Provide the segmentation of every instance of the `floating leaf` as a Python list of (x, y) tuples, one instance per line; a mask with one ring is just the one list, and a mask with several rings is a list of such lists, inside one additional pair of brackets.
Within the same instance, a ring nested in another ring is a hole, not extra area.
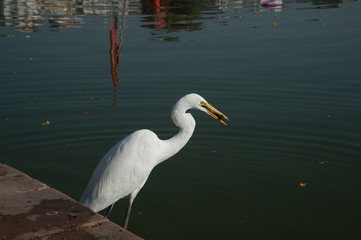
[(306, 182), (302, 182), (298, 184), (300, 185), (299, 186), (303, 188), (307, 186), (307, 183)]
[(50, 123), (48, 120), (47, 121), (42, 123), (43, 126), (48, 126)]

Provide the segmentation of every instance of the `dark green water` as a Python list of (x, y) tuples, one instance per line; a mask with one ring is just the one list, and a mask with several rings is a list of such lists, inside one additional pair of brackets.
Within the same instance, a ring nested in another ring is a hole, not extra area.
[[(203, 113), (193, 112), (197, 125), (194, 135), (186, 147), (176, 156), (156, 167), (134, 203), (128, 230), (148, 239), (360, 239), (361, 207), (361, 26), (360, 1), (286, 1), (279, 8), (262, 8), (259, 1), (164, 1), (156, 8), (156, 1), (2, 1), (0, 5), (0, 157), (2, 162), (19, 169), (74, 198), (79, 199), (97, 163), (106, 151), (119, 140), (137, 129), (146, 128), (153, 130), (163, 139), (171, 137), (177, 130), (170, 118), (171, 107), (180, 97), (191, 92), (197, 92), (230, 118), (229, 126), (224, 126)], [(113, 210), (110, 220), (122, 224), (126, 201), (120, 201)]]

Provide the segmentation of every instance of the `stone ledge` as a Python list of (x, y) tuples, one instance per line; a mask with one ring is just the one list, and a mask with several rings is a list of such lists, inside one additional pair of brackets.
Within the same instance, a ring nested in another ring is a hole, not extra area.
[(57, 240), (74, 239), (101, 240), (105, 239), (120, 240), (142, 240), (139, 237), (91, 210), (72, 199), (68, 196), (25, 174), (5, 164), (0, 164), (0, 239), (40, 239)]

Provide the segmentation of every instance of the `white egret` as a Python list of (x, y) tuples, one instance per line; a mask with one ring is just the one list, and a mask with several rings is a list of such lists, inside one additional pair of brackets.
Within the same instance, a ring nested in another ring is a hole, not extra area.
[(191, 137), (195, 128), (196, 123), (192, 115), (186, 111), (192, 109), (203, 111), (222, 123), (226, 125), (224, 121), (227, 117), (209, 104), (206, 100), (197, 94), (192, 93), (182, 97), (173, 107), (171, 116), (175, 125), (181, 129), (175, 136), (167, 140), (160, 140), (155, 133), (149, 130), (139, 130), (131, 134), (120, 141), (108, 151), (98, 164), (81, 198), (80, 202), (96, 212), (100, 211), (108, 207), (105, 217), (109, 214), (114, 204), (121, 198), (129, 196), (129, 201), (123, 228), (127, 228), (130, 213), (133, 201), (136, 196), (145, 183), (153, 168), (158, 164), (168, 159), (182, 149)]

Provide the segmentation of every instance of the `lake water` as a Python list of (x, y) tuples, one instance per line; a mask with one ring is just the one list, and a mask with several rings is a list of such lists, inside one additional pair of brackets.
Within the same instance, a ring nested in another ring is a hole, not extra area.
[[(360, 239), (361, 206), (361, 1), (311, 0), (283, 1), (281, 6), (267, 7), (259, 1), (151, 1), (64, 1), (20, 1), (0, 0), (0, 160), (75, 198), (79, 199), (97, 163), (108, 149), (125, 136), (138, 129), (145, 128), (153, 130), (162, 139), (168, 138), (178, 132), (170, 117), (172, 106), (183, 95), (193, 92), (198, 93), (230, 118), (229, 126), (224, 126), (201, 112), (192, 112), (198, 124), (192, 138), (185, 148), (174, 157), (156, 167), (135, 201), (130, 219), (129, 230), (147, 239)], [(123, 199), (116, 205), (109, 218), (122, 225), (126, 203)]]

